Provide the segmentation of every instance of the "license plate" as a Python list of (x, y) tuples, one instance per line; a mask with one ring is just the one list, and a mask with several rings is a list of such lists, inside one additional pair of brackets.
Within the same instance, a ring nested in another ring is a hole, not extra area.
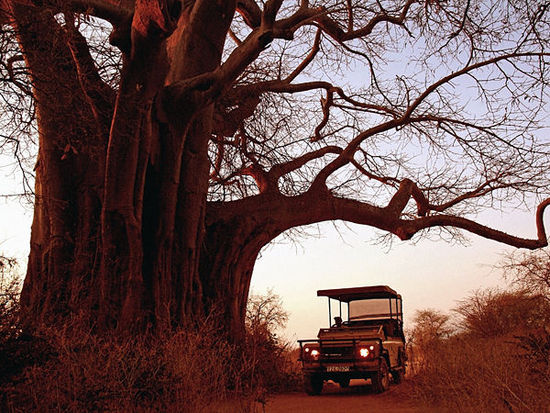
[(327, 372), (346, 372), (350, 371), (350, 366), (327, 366), (326, 368)]

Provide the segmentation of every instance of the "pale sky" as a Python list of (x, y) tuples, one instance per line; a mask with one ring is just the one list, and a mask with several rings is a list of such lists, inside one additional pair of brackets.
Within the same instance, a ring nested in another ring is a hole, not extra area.
[[(416, 310), (430, 308), (447, 312), (461, 300), (477, 289), (491, 287), (506, 287), (501, 272), (493, 267), (500, 262), (504, 254), (516, 249), (473, 235), (469, 236), (469, 245), (454, 245), (441, 241), (424, 240), (417, 243), (395, 241), (390, 249), (384, 246), (374, 244), (375, 233), (371, 228), (354, 225), (338, 233), (332, 223), (323, 223), (321, 227), (322, 237), (306, 239), (297, 247), (288, 243), (280, 243), (267, 247), (256, 264), (252, 281), (252, 292), (263, 294), (270, 288), (282, 298), (284, 308), (291, 314), (287, 326), (283, 333), (284, 337), (291, 340), (316, 337), (319, 328), (328, 325), (328, 305), (326, 297), (316, 297), (316, 291), (320, 289), (340, 288), (373, 285), (389, 285), (402, 295), (406, 328)], [(518, 235), (534, 238), (536, 234), (534, 214), (517, 211), (505, 215), (496, 212), (486, 215), (485, 222)]]
[(21, 179), (14, 164), (14, 159), (4, 155), (0, 155), (0, 254), (17, 257), (20, 261), (24, 261), (28, 255), (30, 234), (30, 228), (32, 221), (32, 211), (31, 207), (26, 200), (15, 197), (7, 197), (4, 195), (15, 194), (19, 194), (23, 192), (23, 187)]
[[(432, 308), (446, 312), (476, 289), (506, 285), (500, 272), (493, 267), (502, 259), (503, 254), (515, 249), (469, 234), (470, 245), (453, 245), (440, 241), (423, 240), (417, 243), (399, 241), (396, 237), (391, 248), (374, 243), (377, 234), (369, 227), (340, 223), (337, 230), (333, 222), (321, 223), (317, 232), (320, 236), (301, 238), (297, 244), (280, 238), (264, 249), (255, 266), (251, 287), (252, 293), (263, 294), (270, 288), (282, 298), (284, 308), (290, 315), (287, 327), (281, 334), (290, 341), (302, 338), (315, 338), (319, 328), (328, 325), (327, 297), (316, 297), (316, 290), (323, 289), (388, 284), (402, 295), (406, 322), (410, 320), (418, 309)], [(0, 252), (10, 256), (17, 256), (24, 268), (28, 254), (32, 210), (16, 198), (0, 198)], [(482, 222), (517, 235), (534, 238), (536, 234), (534, 212), (516, 211), (486, 213), (481, 218)], [(8, 175), (10, 159), (0, 157), (1, 194), (21, 192), (21, 184), (16, 177)]]
[[(298, 245), (278, 240), (263, 250), (262, 255), (255, 265), (251, 288), (253, 293), (263, 294), (270, 288), (281, 297), (284, 307), (290, 314), (289, 322), (283, 333), (288, 340), (315, 337), (319, 328), (327, 325), (327, 299), (316, 297), (316, 290), (383, 284), (390, 286), (402, 295), (406, 321), (411, 319), (417, 309), (432, 308), (446, 312), (476, 289), (506, 285), (500, 272), (494, 268), (505, 253), (515, 249), (469, 234), (470, 245), (451, 245), (442, 241), (401, 242), (396, 238), (391, 248), (373, 243), (376, 236), (372, 229), (355, 225), (339, 225), (340, 231), (335, 230), (333, 223), (324, 223), (319, 226), (320, 237), (301, 239)], [(0, 197), (0, 253), (19, 258), (24, 268), (28, 254), (32, 210), (17, 199)], [(482, 216), (482, 221), (496, 228), (518, 235), (531, 238), (536, 238), (534, 211), (537, 202), (533, 201), (529, 207), (531, 211), (513, 211), (488, 213)], [(13, 159), (0, 156), (0, 195), (21, 192), (20, 178), (7, 175), (14, 169)], [(401, 66), (388, 62), (388, 69), (403, 70)], [(354, 81), (352, 73), (344, 76), (347, 80)], [(362, 83), (362, 74), (355, 81)]]

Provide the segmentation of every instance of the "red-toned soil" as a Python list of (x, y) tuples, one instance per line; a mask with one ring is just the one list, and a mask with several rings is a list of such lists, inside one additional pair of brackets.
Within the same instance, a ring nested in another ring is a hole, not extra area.
[(323, 391), (320, 396), (309, 396), (304, 393), (292, 393), (273, 395), (268, 398), (265, 408), (265, 413), (307, 413), (362, 412), (407, 413), (434, 413), (442, 411), (418, 406), (410, 396), (410, 385), (406, 382), (398, 386), (392, 385), (388, 391), (382, 394), (374, 394), (368, 382), (363, 380), (352, 380), (349, 387), (343, 389), (331, 382), (325, 384)]

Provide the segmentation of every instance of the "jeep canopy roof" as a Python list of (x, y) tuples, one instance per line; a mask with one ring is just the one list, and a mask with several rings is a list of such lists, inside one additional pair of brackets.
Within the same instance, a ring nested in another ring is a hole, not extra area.
[(388, 286), (370, 286), (366, 287), (360, 287), (336, 289), (324, 290), (317, 290), (317, 296), (324, 296), (344, 302), (350, 303), (350, 301), (367, 299), (384, 298), (401, 298), (401, 296), (394, 290)]

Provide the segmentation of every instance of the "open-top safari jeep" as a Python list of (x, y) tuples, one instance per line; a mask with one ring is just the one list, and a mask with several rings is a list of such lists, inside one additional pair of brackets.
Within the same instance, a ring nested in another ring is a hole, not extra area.
[[(305, 389), (308, 394), (315, 395), (322, 391), (324, 381), (331, 380), (339, 383), (341, 387), (348, 387), (350, 379), (361, 378), (366, 379), (370, 378), (375, 392), (380, 393), (388, 389), (391, 377), (396, 384), (402, 381), (405, 371), (406, 358), (401, 296), (388, 286), (363, 287), (325, 290), (318, 290), (316, 295), (328, 297), (329, 309), (329, 326), (332, 319), (331, 300), (337, 300), (339, 304), (339, 315), (334, 318), (334, 324), (328, 328), (321, 328), (318, 334), (318, 339), (298, 340), (300, 347), (300, 360), (302, 364)], [(348, 320), (342, 321), (342, 305)]]

